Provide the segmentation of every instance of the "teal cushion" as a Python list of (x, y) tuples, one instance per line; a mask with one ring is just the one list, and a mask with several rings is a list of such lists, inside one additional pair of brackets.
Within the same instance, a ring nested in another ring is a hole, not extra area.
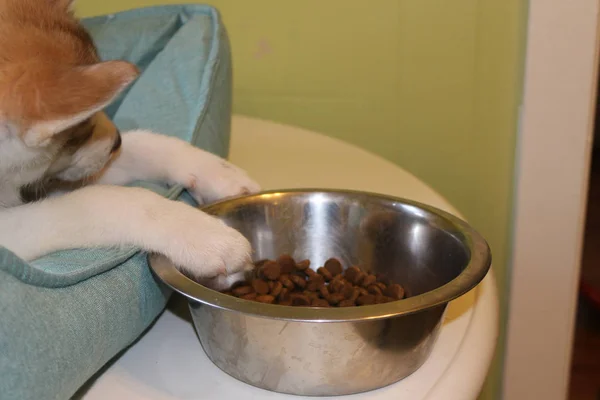
[[(146, 255), (135, 248), (120, 249), (81, 249), (58, 252), (28, 263), (20, 259), (8, 250), (0, 247), (0, 399), (68, 399), (99, 369), (140, 336), (163, 310), (171, 292), (157, 282), (147, 266)], [(103, 59), (124, 59), (136, 63), (142, 71), (140, 78), (118, 99), (106, 110), (122, 131), (143, 128), (178, 137), (223, 157), (228, 154), (231, 113), (231, 65), (228, 37), (217, 12), (213, 7), (199, 5), (153, 7), (83, 20), (95, 40)], [(169, 198), (194, 203), (193, 199), (180, 187), (169, 187), (159, 182), (136, 182), (136, 186), (142, 186)]]

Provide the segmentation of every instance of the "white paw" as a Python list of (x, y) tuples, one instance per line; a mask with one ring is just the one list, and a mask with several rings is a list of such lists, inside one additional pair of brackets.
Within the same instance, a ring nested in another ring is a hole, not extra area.
[(248, 272), (254, 267), (249, 264), (248, 268), (227, 276), (223, 275), (219, 275), (215, 277), (211, 278), (199, 279), (198, 282), (207, 287), (217, 291), (223, 291), (231, 288), (235, 283), (245, 281), (248, 277)]
[(155, 237), (149, 245), (150, 250), (161, 253), (171, 260), (177, 268), (193, 279), (198, 280), (215, 277), (220, 275), (229, 276), (252, 267), (251, 260), (251, 245), (241, 233), (229, 227), (221, 221), (183, 203), (166, 201), (171, 204), (164, 205), (160, 210), (151, 210), (151, 218), (155, 218)]
[(210, 203), (225, 198), (255, 193), (261, 190), (259, 184), (249, 177), (245, 171), (221, 158), (192, 146), (188, 146), (184, 156), (182, 153), (181, 162), (179, 168), (177, 181), (185, 186), (198, 202), (204, 204)]

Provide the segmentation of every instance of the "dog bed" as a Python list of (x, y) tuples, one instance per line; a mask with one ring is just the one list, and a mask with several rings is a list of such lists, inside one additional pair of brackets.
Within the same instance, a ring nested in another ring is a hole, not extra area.
[[(145, 254), (137, 249), (81, 249), (57, 252), (27, 264), (7, 249), (0, 248), (0, 397), (5, 400), (52, 399), (68, 399), (99, 369), (140, 336), (163, 310), (171, 292), (156, 281), (148, 267)], [(178, 137), (223, 157), (228, 154), (231, 111), (231, 64), (228, 38), (217, 11), (208, 5), (152, 7), (83, 20), (96, 43), (104, 60), (123, 59), (135, 63), (141, 70), (140, 78), (118, 99), (106, 111), (122, 131), (143, 128)], [(192, 198), (180, 187), (168, 187), (158, 182), (136, 182), (135, 186), (143, 186), (169, 198), (193, 203)]]

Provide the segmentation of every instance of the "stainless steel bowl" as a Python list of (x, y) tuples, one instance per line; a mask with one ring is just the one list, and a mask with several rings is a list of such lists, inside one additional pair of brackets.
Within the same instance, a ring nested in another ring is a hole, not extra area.
[(168, 285), (188, 298), (194, 325), (203, 348), (213, 363), (230, 375), (246, 383), (272, 391), (300, 395), (346, 395), (375, 389), (397, 382), (415, 371), (426, 361), (437, 338), (447, 303), (476, 287), (486, 274), (491, 264), (491, 254), (486, 241), (466, 223), (447, 213), (426, 205), (394, 197), (361, 192), (332, 190), (287, 190), (262, 193), (216, 203), (203, 208), (205, 212), (216, 216), (245, 235), (253, 245), (256, 259), (275, 258), (284, 253), (292, 254), (296, 259), (310, 259), (314, 269), (331, 257), (337, 257), (347, 266), (356, 264), (364, 270), (383, 274), (404, 286), (410, 297), (396, 302), (362, 307), (318, 309), (269, 305), (243, 300), (219, 293), (194, 282), (176, 270), (164, 257), (151, 256), (151, 265), (156, 274)]

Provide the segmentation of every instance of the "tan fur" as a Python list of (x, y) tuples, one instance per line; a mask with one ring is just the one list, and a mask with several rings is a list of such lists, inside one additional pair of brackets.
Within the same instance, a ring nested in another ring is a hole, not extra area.
[[(108, 102), (138, 76), (138, 69), (133, 65), (123, 61), (111, 61), (101, 63), (92, 40), (68, 9), (71, 1), (63, 0), (0, 0), (0, 107), (3, 119), (10, 121), (23, 136), (28, 133), (29, 128), (41, 122), (66, 119)], [(39, 142), (53, 135), (57, 132), (42, 132)]]

